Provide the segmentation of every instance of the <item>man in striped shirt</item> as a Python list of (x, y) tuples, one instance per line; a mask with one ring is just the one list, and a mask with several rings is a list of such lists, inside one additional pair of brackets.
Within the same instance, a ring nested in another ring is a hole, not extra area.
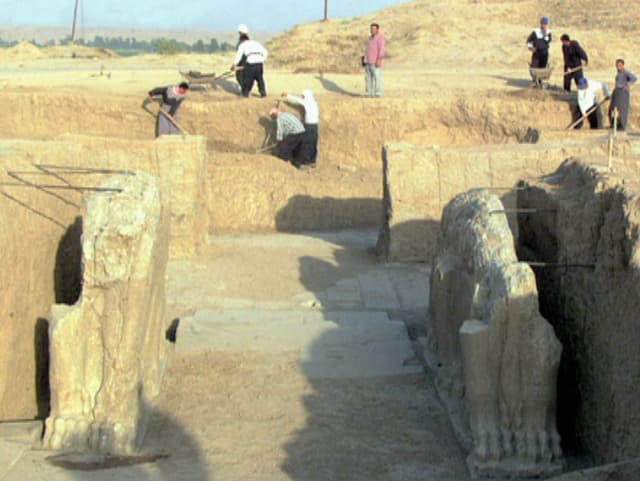
[(278, 150), (278, 156), (284, 160), (290, 162), (298, 168), (304, 168), (314, 165), (308, 154), (309, 150), (309, 138), (301, 121), (291, 113), (283, 112), (275, 106), (270, 112), (270, 116), (276, 120), (276, 139), (279, 143)]

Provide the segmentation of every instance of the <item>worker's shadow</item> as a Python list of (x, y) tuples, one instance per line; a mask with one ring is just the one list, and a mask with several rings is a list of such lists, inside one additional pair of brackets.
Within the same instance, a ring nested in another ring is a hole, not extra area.
[(323, 74), (315, 76), (315, 77), (321, 84), (324, 89), (331, 92), (353, 97), (359, 97), (362, 95), (346, 90), (333, 81), (329, 80), (330, 79), (325, 78)]
[(214, 81), (216, 89), (220, 89), (228, 93), (231, 93), (240, 96), (241, 94), (241, 89), (235, 80), (230, 80), (223, 78), (219, 78)]
[(491, 75), (492, 78), (495, 78), (500, 80), (504, 80), (507, 85), (509, 86), (523, 88), (531, 88), (533, 81), (529, 78), (516, 78), (508, 77), (501, 75)]

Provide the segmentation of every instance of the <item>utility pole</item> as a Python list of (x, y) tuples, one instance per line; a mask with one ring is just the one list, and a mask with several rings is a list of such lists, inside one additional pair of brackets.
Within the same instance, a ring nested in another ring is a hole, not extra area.
[(71, 37), (71, 43), (73, 44), (75, 41), (76, 29), (77, 17), (79, 5), (80, 0), (75, 0), (75, 6), (74, 11), (72, 28)]
[(324, 21), (328, 20), (329, 16), (329, 0), (324, 0)]

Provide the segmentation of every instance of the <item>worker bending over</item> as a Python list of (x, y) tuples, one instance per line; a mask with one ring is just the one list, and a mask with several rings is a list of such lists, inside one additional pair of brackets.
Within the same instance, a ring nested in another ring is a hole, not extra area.
[(311, 90), (304, 90), (301, 97), (289, 94), (285, 92), (281, 95), (286, 99), (286, 101), (297, 105), (301, 105), (304, 109), (304, 126), (308, 139), (310, 149), (309, 156), (310, 161), (314, 163), (317, 162), (319, 138), (319, 106)]
[(276, 139), (279, 143), (278, 148), (278, 156), (282, 159), (290, 162), (297, 168), (302, 169), (316, 166), (310, 156), (312, 146), (310, 140), (301, 121), (294, 115), (287, 112), (282, 112), (279, 108), (275, 107), (270, 110), (270, 116), (276, 120)]
[[(610, 91), (606, 84), (583, 77), (578, 82), (578, 92), (577, 96), (578, 108), (580, 116), (586, 115), (591, 129), (604, 128), (603, 117), (600, 106), (599, 94), (601, 93), (604, 97), (602, 100), (610, 98)], [(582, 121), (576, 125), (576, 128), (582, 128)]]
[(177, 134), (181, 133), (178, 124), (178, 112), (180, 107), (186, 96), (189, 89), (189, 83), (183, 82), (176, 86), (162, 87), (154, 88), (148, 92), (148, 97), (143, 104), (145, 108), (148, 103), (160, 97), (162, 101), (161, 109), (158, 113), (156, 129), (156, 136)]

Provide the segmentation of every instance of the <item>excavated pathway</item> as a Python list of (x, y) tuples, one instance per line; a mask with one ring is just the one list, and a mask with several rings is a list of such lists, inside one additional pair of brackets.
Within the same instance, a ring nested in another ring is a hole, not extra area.
[(463, 456), (450, 429), (446, 416), (419, 359), (428, 297), (429, 267), (422, 264), (380, 264), (373, 253), (376, 237), (375, 231), (348, 231), (336, 233), (282, 234), (235, 237), (216, 237), (198, 259), (171, 262), (168, 268), (168, 295), (171, 314), (180, 318), (174, 360), (145, 441), (144, 452), (169, 455), (155, 462), (126, 467), (107, 468), (97, 459), (92, 471), (69, 470), (52, 465), (44, 459), (52, 453), (31, 449), (25, 430), (32, 424), (12, 426), (13, 434), (3, 439), (7, 470), (0, 472), (0, 480), (46, 479), (51, 480), (193, 480), (256, 481), (285, 480), (316, 481), (336, 480), (461, 481), (468, 479)]

